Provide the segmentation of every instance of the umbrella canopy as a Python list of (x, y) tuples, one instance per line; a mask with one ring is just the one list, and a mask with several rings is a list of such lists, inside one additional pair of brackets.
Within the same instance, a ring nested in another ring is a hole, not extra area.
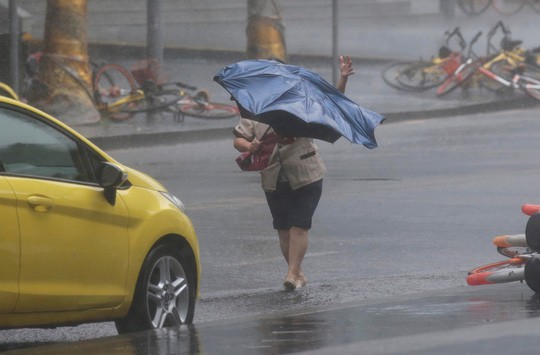
[(384, 117), (374, 112), (361, 107), (349, 99), (317, 74), (302, 67), (284, 64), (271, 60), (246, 60), (229, 65), (216, 74), (214, 80), (226, 89), (236, 101), (243, 117), (270, 124), (279, 135), (287, 136), (316, 138), (333, 143), (342, 136), (353, 143), (362, 144), (371, 149), (377, 146), (374, 134), (375, 127), (383, 121)]

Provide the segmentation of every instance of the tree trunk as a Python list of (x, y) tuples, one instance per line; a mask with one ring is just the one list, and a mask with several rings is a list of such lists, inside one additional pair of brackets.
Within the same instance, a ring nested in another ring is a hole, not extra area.
[(87, 0), (47, 0), (47, 9), (44, 39), (44, 51), (37, 75), (36, 85), (32, 85), (28, 98), (31, 103), (65, 122), (73, 125), (90, 124), (99, 121), (100, 117), (94, 105), (92, 93), (91, 73), (89, 67), (87, 40)]
[(275, 0), (247, 0), (248, 14), (248, 24), (246, 29), (247, 39), (247, 57), (253, 59), (266, 59), (275, 58), (283, 61), (287, 60), (285, 41), (285, 27), (280, 10)]

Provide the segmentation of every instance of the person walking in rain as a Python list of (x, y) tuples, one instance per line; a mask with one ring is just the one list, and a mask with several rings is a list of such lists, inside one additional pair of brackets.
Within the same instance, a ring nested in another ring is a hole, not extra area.
[[(322, 193), (323, 177), (326, 173), (326, 169), (320, 156), (317, 147), (311, 138), (294, 137), (278, 137), (278, 141), (270, 159), (268, 167), (261, 171), (262, 187), (265, 193), (268, 205), (273, 218), (273, 226), (277, 231), (280, 247), (284, 258), (288, 265), (288, 270), (283, 283), (285, 289), (289, 291), (306, 286), (307, 279), (302, 269), (302, 262), (308, 247), (308, 233), (312, 226), (312, 219)], [(233, 131), (235, 136), (233, 144), (236, 149), (241, 152), (256, 152), (260, 146), (259, 139), (268, 127), (266, 124), (244, 118), (243, 117)], [(341, 56), (339, 59), (340, 79), (335, 87), (344, 94), (349, 75), (355, 74), (350, 57)]]

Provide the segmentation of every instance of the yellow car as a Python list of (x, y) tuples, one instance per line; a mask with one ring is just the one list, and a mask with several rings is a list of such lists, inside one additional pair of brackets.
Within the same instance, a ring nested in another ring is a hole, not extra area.
[(49, 115), (21, 102), (0, 96), (0, 328), (36, 327), (114, 320), (119, 333), (158, 328), (192, 322), (200, 277), (199, 248), (195, 230), (180, 201), (149, 176), (120, 164), (72, 129)]

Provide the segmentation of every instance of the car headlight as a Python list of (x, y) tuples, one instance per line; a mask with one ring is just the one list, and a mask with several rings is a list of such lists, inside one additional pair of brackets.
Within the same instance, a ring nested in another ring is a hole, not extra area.
[(161, 191), (159, 192), (165, 197), (178, 208), (184, 213), (187, 214), (186, 208), (179, 198), (167, 192)]

